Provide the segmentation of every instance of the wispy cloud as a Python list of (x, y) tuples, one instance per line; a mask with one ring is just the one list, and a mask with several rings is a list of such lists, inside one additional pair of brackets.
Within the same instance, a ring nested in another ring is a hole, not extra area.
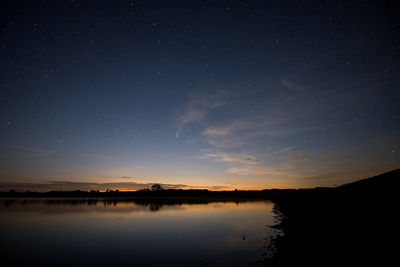
[(291, 89), (295, 91), (300, 94), (304, 93), (305, 90), (303, 86), (293, 82), (294, 81), (286, 80), (281, 80), (281, 84), (285, 87), (289, 89)]
[[(175, 136), (178, 137), (182, 128), (189, 123), (195, 123), (203, 128), (200, 140), (209, 144), (208, 148), (213, 148), (214, 150), (206, 152), (199, 158), (215, 161), (222, 164), (225, 173), (240, 175), (271, 175), (275, 176), (290, 175), (299, 166), (308, 162), (310, 157), (310, 151), (303, 151), (294, 145), (281, 146), (275, 145), (273, 152), (266, 147), (271, 144), (284, 144), (285, 139), (294, 140), (294, 136), (313, 131), (318, 128), (303, 118), (314, 116), (303, 103), (292, 97), (294, 90), (302, 102), (308, 99), (304, 95), (300, 96), (305, 90), (303, 86), (290, 80), (278, 80), (274, 86), (280, 90), (271, 89), (271, 94), (259, 98), (243, 93), (239, 96), (233, 93), (242, 92), (238, 90), (232, 90), (225, 98), (229, 97), (229, 101), (223, 101), (219, 94), (211, 95), (194, 93), (190, 95), (181, 115), (178, 119), (178, 129)], [(223, 107), (222, 112), (215, 116), (213, 110), (217, 107)], [(250, 98), (252, 105), (243, 104), (245, 98)], [(239, 106), (233, 110), (241, 112), (232, 112), (234, 104)]]
[(31, 155), (42, 156), (48, 156), (53, 154), (56, 153), (52, 150), (38, 146), (36, 147), (20, 147), (19, 149), (23, 150), (22, 151)]
[(213, 126), (206, 129), (203, 133), (204, 135), (209, 136), (225, 136), (229, 135), (243, 131), (257, 131), (281, 122), (282, 121), (276, 122), (278, 121), (254, 121), (241, 119), (237, 119), (225, 125)]
[(273, 119), (257, 120), (250, 120), (238, 119), (224, 125), (210, 126), (202, 132), (202, 135), (206, 137), (208, 141), (208, 143), (216, 147), (223, 148), (244, 146), (250, 143), (254, 143), (258, 138), (273, 137), (285, 137), (295, 135), (314, 130), (317, 128), (313, 126), (297, 126), (291, 123), (290, 119), (283, 117)]
[(209, 158), (214, 159), (214, 160), (219, 162), (234, 163), (239, 163), (244, 164), (255, 165), (260, 163), (264, 161), (265, 157), (258, 157), (250, 155), (246, 153), (209, 153), (204, 156), (204, 158)]
[(208, 112), (215, 108), (223, 106), (226, 103), (221, 99), (222, 94), (220, 93), (213, 94), (201, 93), (195, 92), (197, 93), (192, 93), (188, 96), (188, 100), (182, 112), (178, 117), (178, 129), (176, 133), (176, 138), (178, 138), (183, 127), (188, 124), (194, 122), (198, 122), (204, 119)]
[(281, 167), (270, 166), (262, 165), (258, 165), (260, 166), (242, 167), (232, 167), (228, 169), (225, 170), (226, 173), (230, 173), (233, 174), (250, 176), (251, 175), (275, 175), (273, 176), (280, 175), (286, 175), (292, 173), (289, 171), (292, 167), (288, 165)]
[[(285, 147), (285, 148), (258, 156), (252, 155), (248, 153), (228, 153), (224, 152), (212, 153), (208, 153), (201, 157), (204, 159), (210, 159), (216, 162), (221, 162), (227, 164), (227, 165), (224, 171), (227, 173), (241, 175), (264, 175), (268, 174), (273, 175), (284, 175), (289, 174), (293, 166), (296, 161), (293, 154), (294, 147)], [(274, 164), (269, 164), (267, 160), (275, 161)]]
[(271, 123), (263, 122), (255, 122), (238, 119), (224, 125), (217, 125), (209, 127), (202, 132), (203, 136), (207, 138), (209, 144), (219, 148), (236, 147), (246, 145), (251, 137), (254, 135), (261, 134), (263, 129)]

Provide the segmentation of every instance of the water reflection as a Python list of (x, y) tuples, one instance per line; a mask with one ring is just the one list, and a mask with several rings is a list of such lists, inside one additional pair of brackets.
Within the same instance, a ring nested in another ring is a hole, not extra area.
[(273, 203), (267, 201), (249, 202), (235, 202), (183, 201), (176, 200), (160, 201), (104, 199), (9, 199), (0, 201), (0, 215), (1, 253), (8, 265), (92, 265), (103, 266), (124, 265), (147, 266), (251, 266), (260, 262), (271, 254), (269, 249), (271, 230), (268, 226), (276, 223), (272, 213)]

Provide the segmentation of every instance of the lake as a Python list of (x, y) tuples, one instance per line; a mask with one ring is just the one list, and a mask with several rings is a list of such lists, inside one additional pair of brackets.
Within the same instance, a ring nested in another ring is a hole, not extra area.
[(2, 199), (0, 203), (0, 245), (2, 262), (6, 265), (46, 265), (57, 266), (61, 265), (132, 266), (258, 266), (262, 260), (272, 256), (270, 248), (271, 237), (278, 233), (269, 226), (279, 223), (272, 212), (274, 204), (269, 201), (231, 202), (218, 202), (196, 201), (189, 202), (163, 201), (155, 202), (132, 200), (78, 199)]

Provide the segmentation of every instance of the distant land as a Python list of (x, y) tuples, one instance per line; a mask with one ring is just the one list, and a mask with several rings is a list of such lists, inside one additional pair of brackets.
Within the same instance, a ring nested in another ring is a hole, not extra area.
[(88, 191), (84, 190), (62, 191), (35, 192), (31, 191), (20, 192), (12, 189), (8, 191), (0, 191), (0, 198), (33, 198), (38, 197), (42, 198), (51, 197), (60, 197), (64, 198), (73, 197), (93, 197), (97, 198), (101, 197), (114, 198), (156, 198), (160, 199), (167, 198), (216, 198), (233, 199), (238, 198), (261, 199), (272, 199), (297, 195), (305, 193), (326, 192), (367, 194), (368, 193), (383, 193), (396, 189), (399, 180), (400, 168), (374, 177), (364, 179), (337, 187), (319, 187), (307, 189), (274, 189), (252, 190), (215, 191), (204, 189), (164, 189), (161, 185), (156, 184), (150, 189), (143, 189), (135, 191), (127, 191), (111, 190), (107, 189), (106, 191), (92, 190)]

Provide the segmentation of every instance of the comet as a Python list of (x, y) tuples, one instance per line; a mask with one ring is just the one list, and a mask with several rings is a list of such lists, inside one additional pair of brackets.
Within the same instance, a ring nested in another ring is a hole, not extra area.
[(176, 138), (178, 138), (181, 130), (181, 128), (179, 128), (176, 133)]

